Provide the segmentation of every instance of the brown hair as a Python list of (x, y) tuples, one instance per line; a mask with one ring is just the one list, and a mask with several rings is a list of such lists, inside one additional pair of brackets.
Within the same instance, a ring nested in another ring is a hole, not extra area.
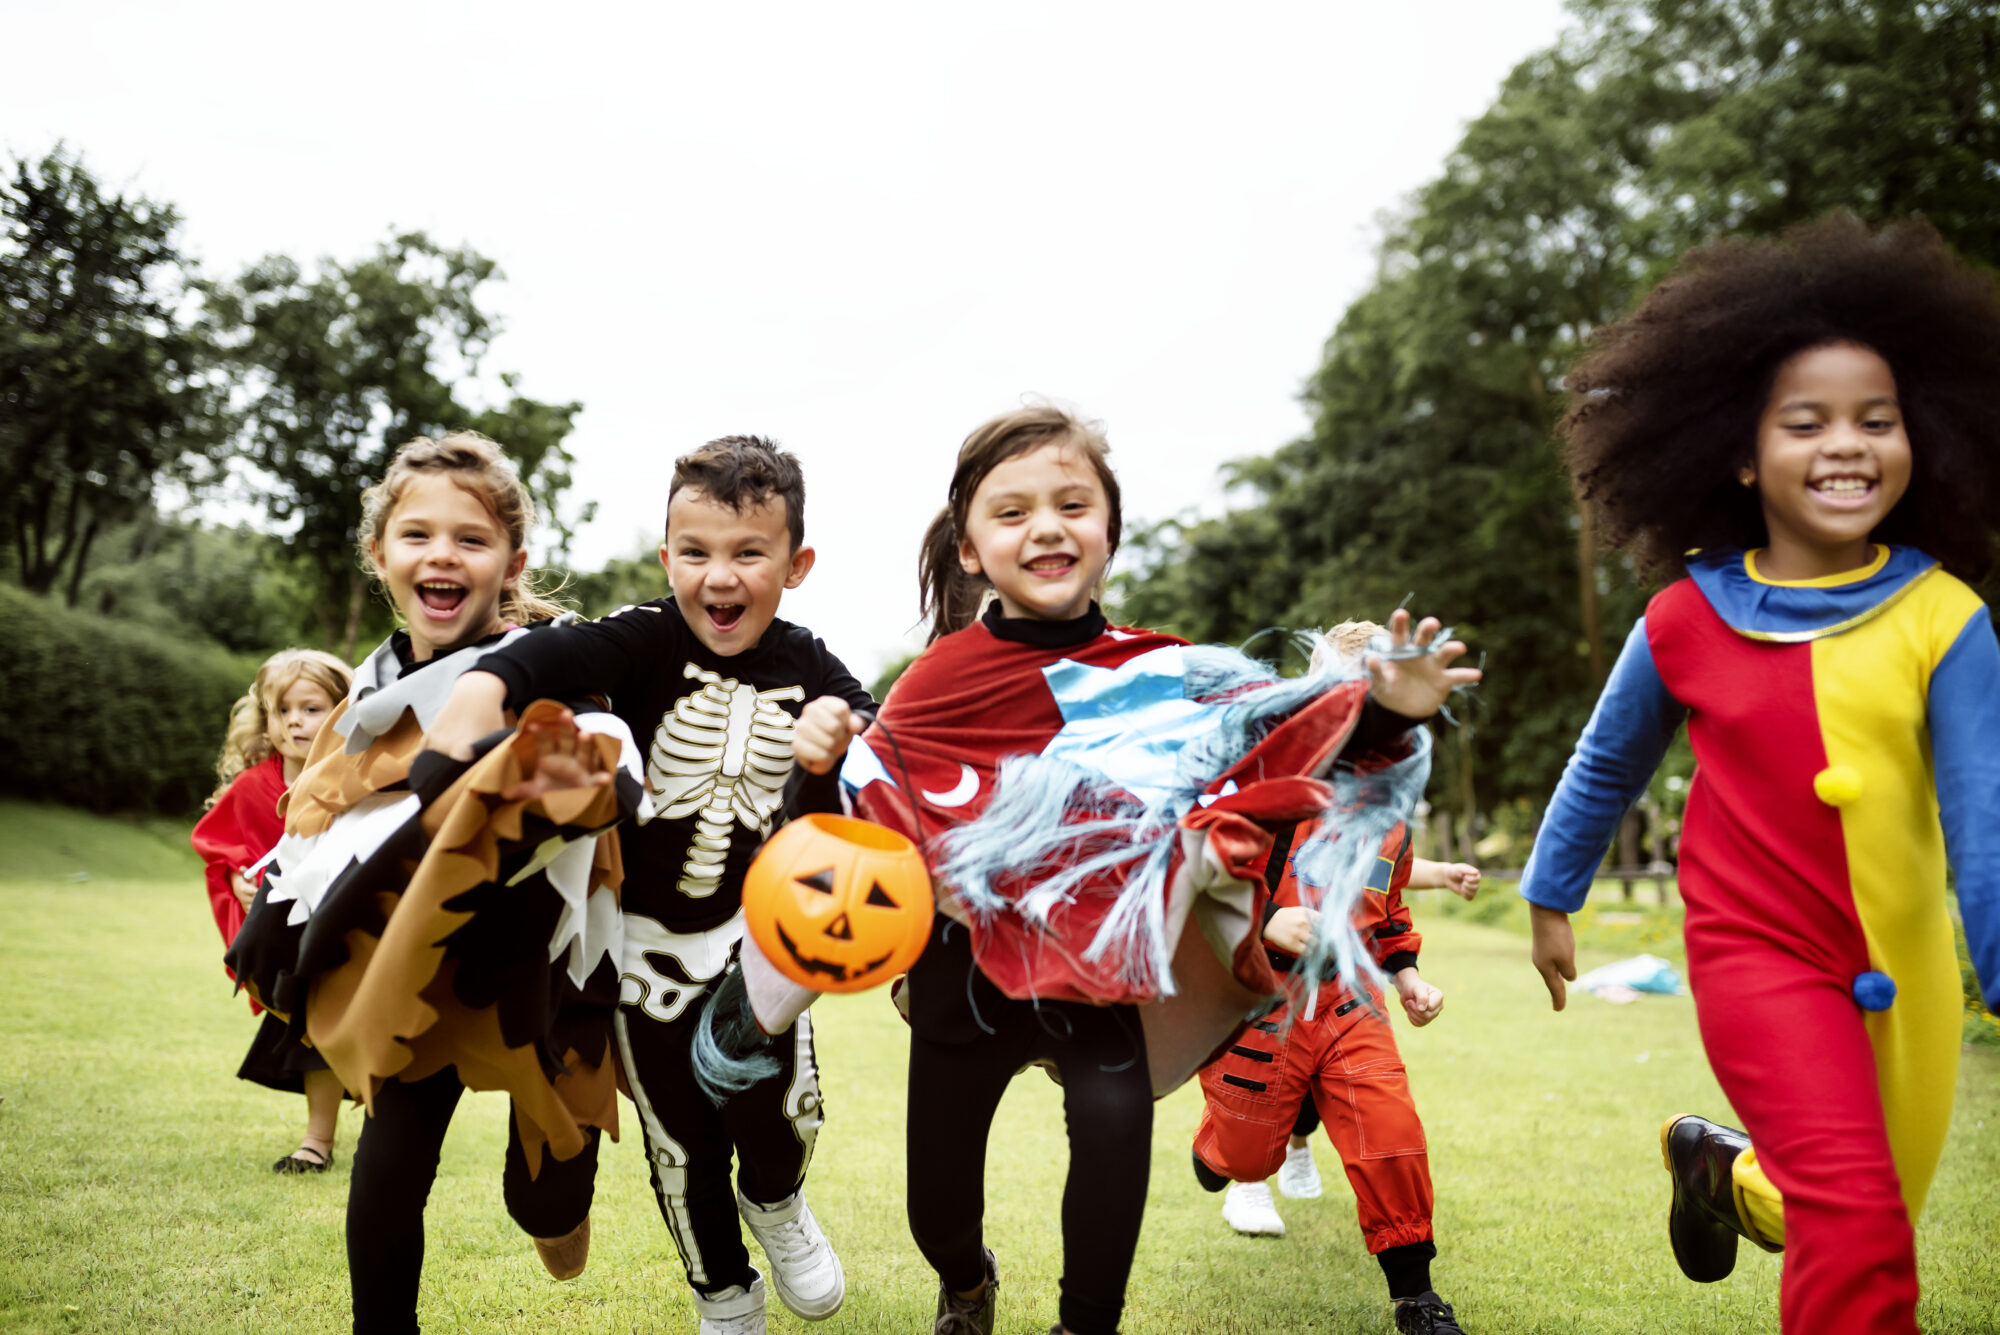
[[(495, 442), (476, 431), (457, 431), (438, 439), (418, 436), (399, 448), (381, 481), (365, 490), (358, 543), (363, 565), (376, 574), (372, 551), (408, 484), (419, 475), (447, 475), (460, 487), (480, 499), (507, 534), (513, 551), (521, 551), (537, 520), (535, 504), (513, 463), (504, 456)], [(518, 624), (554, 617), (566, 610), (533, 588), (533, 573), (524, 568), (520, 576), (502, 588), (498, 611), (502, 621)]]
[(768, 439), (757, 436), (729, 436), (713, 440), (676, 460), (668, 502), (685, 487), (694, 487), (710, 499), (741, 513), (746, 509), (760, 507), (775, 496), (784, 502), (793, 553), (803, 547), (805, 491), (800, 461)]
[(1115, 554), (1122, 532), (1121, 493), (1108, 459), (1110, 447), (1099, 423), (1086, 420), (1052, 404), (1034, 404), (997, 416), (974, 430), (961, 444), (946, 503), (928, 527), (921, 546), (919, 574), (922, 612), (931, 618), (930, 641), (970, 625), (977, 615), (988, 584), (983, 578), (970, 575), (960, 565), (959, 550), (971, 502), (981, 482), (999, 465), (1052, 442), (1064, 442), (1084, 453), (1104, 486), (1109, 506), (1108, 549)]
[(205, 804), (211, 808), (240, 774), (264, 761), (274, 754), (269, 735), (270, 716), (286, 691), (301, 678), (319, 686), (336, 705), (347, 696), (352, 680), (352, 670), (333, 655), (310, 649), (286, 649), (272, 655), (259, 668), (248, 691), (232, 705), (225, 741), (216, 764), (218, 785)]

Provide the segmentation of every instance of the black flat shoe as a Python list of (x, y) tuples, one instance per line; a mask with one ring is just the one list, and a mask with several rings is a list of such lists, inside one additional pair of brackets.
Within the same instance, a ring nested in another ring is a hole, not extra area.
[(299, 1149), (275, 1162), (271, 1168), (275, 1173), (291, 1175), (326, 1172), (331, 1165), (332, 1159), (330, 1152), (325, 1154), (302, 1144)]
[(1394, 1305), (1395, 1328), (1400, 1335), (1465, 1335), (1463, 1329), (1456, 1321), (1452, 1307), (1433, 1291), (1426, 1291), (1414, 1299), (1397, 1300)]
[(1751, 1146), (1745, 1134), (1696, 1116), (1684, 1115), (1665, 1122), (1661, 1133), (1662, 1157), (1673, 1181), (1668, 1230), (1675, 1258), (1684, 1275), (1698, 1283), (1718, 1282), (1733, 1272), (1739, 1238), (1750, 1237), (1740, 1218), (1734, 1198), (1732, 1168), (1737, 1157)]

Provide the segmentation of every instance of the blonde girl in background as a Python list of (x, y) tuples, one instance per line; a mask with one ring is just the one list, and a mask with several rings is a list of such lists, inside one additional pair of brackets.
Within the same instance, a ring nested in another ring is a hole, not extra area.
[[(218, 785), (192, 835), (193, 848), (204, 860), (207, 892), (225, 947), (233, 943), (256, 892), (252, 872), (284, 833), (277, 802), (297, 776), (322, 725), (348, 693), (353, 672), (332, 655), (309, 649), (285, 649), (262, 663), (249, 690), (235, 703), (217, 766)], [(330, 1163), (341, 1093), (339, 1081), (312, 1050), (284, 1041), (284, 1024), (267, 1016), (239, 1075), (278, 1089), (306, 1095), (307, 1126), (298, 1149), (273, 1163), (273, 1171), (289, 1174), (323, 1172)]]

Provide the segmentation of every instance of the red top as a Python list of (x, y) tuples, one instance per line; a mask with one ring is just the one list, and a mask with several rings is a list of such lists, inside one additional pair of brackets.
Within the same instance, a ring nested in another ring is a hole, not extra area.
[(195, 826), (190, 839), (195, 850), (204, 860), (206, 886), (215, 918), (225, 945), (232, 943), (247, 913), (228, 882), (230, 872), (244, 873), (276, 845), (285, 829), (276, 805), (286, 790), (282, 757), (275, 754), (238, 775), (215, 804)]
[[(1411, 958), (1398, 964), (1413, 964), (1422, 940), (1400, 895), (1412, 872), (1412, 848), (1406, 826), (1400, 822), (1386, 837), (1353, 914), (1354, 927), (1379, 965), (1389, 972), (1392, 957), (1407, 953)], [(1301, 906), (1299, 889), (1289, 857), (1282, 878), (1271, 900), (1275, 907)], [(1300, 824), (1291, 847), (1299, 849), (1318, 828), (1318, 821)]]

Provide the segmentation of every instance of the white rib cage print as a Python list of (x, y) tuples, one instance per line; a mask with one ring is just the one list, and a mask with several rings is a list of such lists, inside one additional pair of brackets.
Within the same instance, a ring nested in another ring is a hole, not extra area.
[(655, 799), (651, 819), (698, 818), (677, 890), (692, 898), (708, 897), (718, 888), (736, 825), (767, 835), (793, 764), (791, 742), (796, 720), (775, 702), (804, 700), (804, 688), (798, 684), (764, 691), (687, 662), (682, 675), (703, 682), (702, 689), (679, 699), (657, 728), (648, 754), (647, 783)]

